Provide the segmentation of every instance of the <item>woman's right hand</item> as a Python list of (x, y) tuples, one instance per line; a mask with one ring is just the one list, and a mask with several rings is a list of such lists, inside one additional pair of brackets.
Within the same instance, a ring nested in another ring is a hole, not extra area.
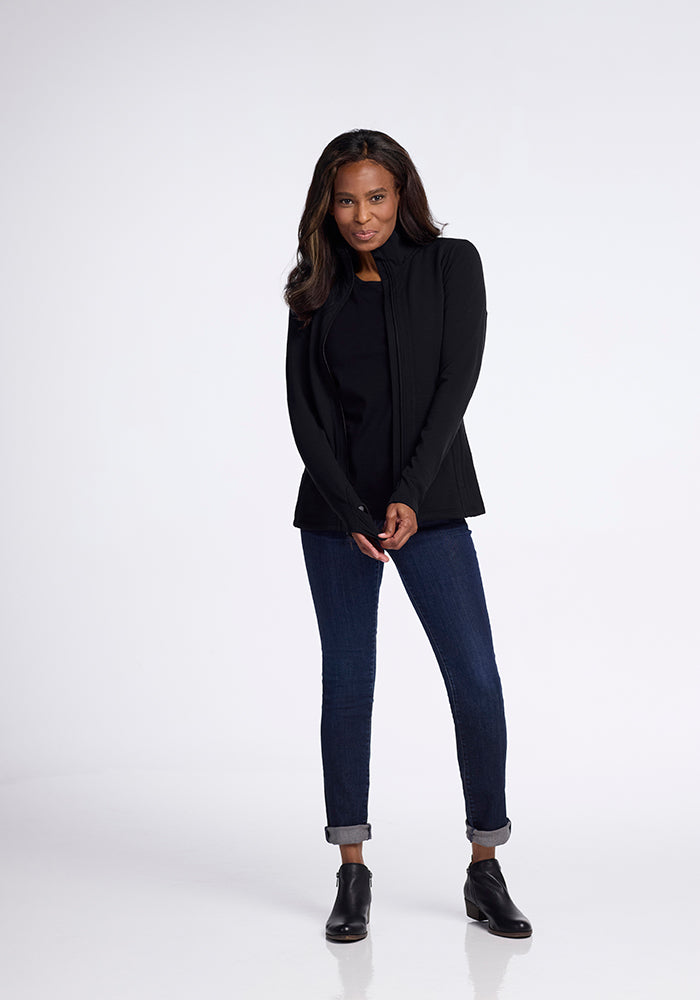
[(361, 552), (369, 557), (379, 561), (385, 562), (389, 562), (389, 556), (382, 550), (376, 549), (366, 537), (366, 536), (358, 532), (351, 532), (352, 536)]

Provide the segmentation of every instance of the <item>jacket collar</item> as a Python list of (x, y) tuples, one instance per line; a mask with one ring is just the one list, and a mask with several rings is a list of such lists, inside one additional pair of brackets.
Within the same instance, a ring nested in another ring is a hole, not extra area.
[(397, 220), (397, 224), (389, 237), (384, 244), (372, 252), (374, 259), (392, 264), (393, 263), (399, 263), (413, 251), (417, 245), (406, 236), (404, 231)]
[[(391, 265), (400, 263), (419, 246), (409, 239), (398, 221), (396, 226), (386, 241), (378, 248), (372, 251), (372, 255), (376, 261)], [(352, 267), (353, 259), (352, 249), (346, 241), (340, 237), (342, 241), (338, 247), (339, 252), (347, 269)]]

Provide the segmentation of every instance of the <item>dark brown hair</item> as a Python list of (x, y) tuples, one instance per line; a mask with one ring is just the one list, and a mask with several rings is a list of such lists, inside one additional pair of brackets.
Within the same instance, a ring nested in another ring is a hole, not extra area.
[(333, 217), (329, 214), (337, 171), (343, 165), (368, 159), (377, 163), (393, 174), (400, 197), (396, 225), (416, 244), (430, 243), (441, 234), (441, 229), (433, 219), (421, 179), (407, 151), (386, 133), (365, 129), (356, 129), (336, 136), (324, 149), (315, 167), (298, 231), (297, 263), (289, 275), (284, 293), (285, 302), (306, 326), (314, 312), (326, 301), (336, 275), (337, 258), (336, 247), (344, 242)]

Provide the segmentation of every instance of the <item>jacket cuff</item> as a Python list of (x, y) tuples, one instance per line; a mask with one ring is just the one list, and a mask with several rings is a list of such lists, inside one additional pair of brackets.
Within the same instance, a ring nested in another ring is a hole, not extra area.
[(350, 505), (345, 505), (339, 512), (348, 532), (348, 533), (359, 532), (375, 537), (377, 536), (377, 528), (375, 522), (365, 504), (360, 504), (356, 506)]
[(419, 501), (416, 495), (402, 484), (394, 490), (389, 499), (388, 503), (401, 503), (410, 507), (418, 517), (419, 509)]

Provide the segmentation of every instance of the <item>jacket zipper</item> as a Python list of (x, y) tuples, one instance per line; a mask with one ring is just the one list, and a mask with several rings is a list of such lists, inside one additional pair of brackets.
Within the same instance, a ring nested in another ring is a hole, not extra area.
[(391, 320), (391, 330), (395, 346), (397, 367), (397, 391), (398, 398), (397, 403), (399, 443), (399, 450), (398, 467), (395, 471), (394, 477), (397, 483), (404, 463), (403, 390), (401, 377), (402, 367), (402, 360), (400, 340), (396, 320), (396, 308), (395, 289), (390, 270), (385, 261), (378, 265), (383, 280), (388, 284)]
[(389, 280), (391, 308), (391, 317), (396, 350), (397, 362), (398, 411), (399, 419), (399, 467), (397, 471), (397, 476), (400, 476), (404, 460), (404, 444), (403, 435), (404, 431), (403, 424), (403, 391), (401, 378), (402, 368), (402, 359), (400, 341), (396, 319), (396, 305), (394, 284)]

